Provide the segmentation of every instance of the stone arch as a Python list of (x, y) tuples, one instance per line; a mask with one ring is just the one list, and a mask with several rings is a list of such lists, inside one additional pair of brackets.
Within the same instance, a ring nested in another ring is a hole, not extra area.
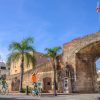
[(97, 32), (93, 34), (91, 34), (81, 38), (75, 39), (68, 43), (64, 44), (63, 53), (63, 59), (64, 63), (68, 62), (73, 67), (74, 71), (75, 87), (75, 91), (78, 92), (94, 92), (96, 87), (96, 66), (95, 64), (96, 58), (97, 60), (99, 56), (100, 58), (100, 31), (98, 32)]
[(100, 31), (98, 32), (96, 32), (96, 33), (85, 36), (84, 37), (75, 39), (68, 43), (66, 43), (64, 44), (63, 53), (63, 61), (65, 62), (69, 62), (67, 63), (71, 62), (66, 60), (69, 60), (71, 58), (75, 58), (76, 53), (77, 53), (83, 48), (84, 48), (89, 45), (95, 42), (96, 42), (100, 41)]
[(77, 86), (80, 91), (84, 92), (88, 91), (86, 92), (96, 92), (96, 85), (97, 81), (95, 80), (97, 80), (96, 65), (95, 63), (96, 61), (100, 56), (100, 41), (98, 41), (93, 43), (92, 43), (81, 49), (80, 50), (77, 54), (76, 52), (76, 62), (77, 78)]

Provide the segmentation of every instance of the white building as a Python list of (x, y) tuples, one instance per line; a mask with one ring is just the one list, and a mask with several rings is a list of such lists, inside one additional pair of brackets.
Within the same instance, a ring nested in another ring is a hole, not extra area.
[(4, 77), (9, 74), (9, 70), (5, 63), (1, 61), (0, 62), (0, 78)]
[(100, 69), (97, 69), (97, 82), (100, 82)]

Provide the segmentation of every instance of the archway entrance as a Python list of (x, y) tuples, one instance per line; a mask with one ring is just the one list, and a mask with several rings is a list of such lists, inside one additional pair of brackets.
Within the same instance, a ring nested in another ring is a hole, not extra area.
[(98, 58), (96, 62), (96, 66), (97, 70), (100, 70), (100, 58)]
[(18, 80), (16, 76), (12, 81), (11, 85), (12, 87), (12, 91), (19, 91), (20, 80), (19, 79)]
[(76, 91), (83, 92), (95, 92), (96, 90), (97, 78), (96, 65), (96, 61), (100, 56), (100, 41), (96, 42), (95, 42), (89, 45), (84, 48), (81, 49), (76, 55), (76, 78), (77, 76), (76, 85)]
[(51, 84), (52, 86), (51, 79), (50, 77), (46, 77), (44, 78), (43, 79), (43, 90), (46, 92), (50, 92), (48, 91), (52, 89)]
[(97, 58), (96, 64), (97, 76), (97, 91), (100, 92), (100, 57), (98, 60)]

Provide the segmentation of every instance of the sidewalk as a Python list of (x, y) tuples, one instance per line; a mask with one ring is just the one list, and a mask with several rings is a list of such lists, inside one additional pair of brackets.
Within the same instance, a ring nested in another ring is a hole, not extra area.
[(21, 95), (16, 94), (18, 95), (0, 95), (0, 100), (97, 100), (98, 96), (99, 98), (100, 96), (99, 94), (83, 94), (69, 95), (65, 95), (51, 96), (52, 95), (48, 96), (49, 95), (43, 96), (35, 96), (27, 95), (19, 94)]
[[(27, 94), (25, 93), (13, 92), (9, 92), (7, 95), (20, 96), (25, 96)], [(41, 93), (41, 96), (53, 96), (55, 94), (51, 93)], [(68, 94), (62, 93), (57, 93), (57, 95), (72, 95), (72, 93)], [(29, 93), (28, 95), (31, 96), (33, 94)]]
[[(9, 93), (5, 95), (15, 96), (32, 96), (32, 94), (30, 93), (27, 95), (25, 94), (27, 93), (21, 93), (14, 91), (13, 92), (9, 92)], [(80, 95), (91, 94), (89, 95), (93, 94), (97, 94), (100, 95), (97, 93), (68, 93), (70, 94), (62, 93), (58, 93), (56, 94), (60, 96), (61, 95), (67, 95), (71, 96)], [(41, 93), (41, 96), (44, 97), (49, 96), (47, 97), (51, 96), (51, 97), (55, 95), (52, 93)]]

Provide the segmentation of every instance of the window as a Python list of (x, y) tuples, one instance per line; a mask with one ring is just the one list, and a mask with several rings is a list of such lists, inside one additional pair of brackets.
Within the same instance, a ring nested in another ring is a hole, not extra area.
[(17, 70), (14, 71), (17, 72)]
[(1, 65), (1, 69), (6, 69), (6, 67), (2, 66)]

